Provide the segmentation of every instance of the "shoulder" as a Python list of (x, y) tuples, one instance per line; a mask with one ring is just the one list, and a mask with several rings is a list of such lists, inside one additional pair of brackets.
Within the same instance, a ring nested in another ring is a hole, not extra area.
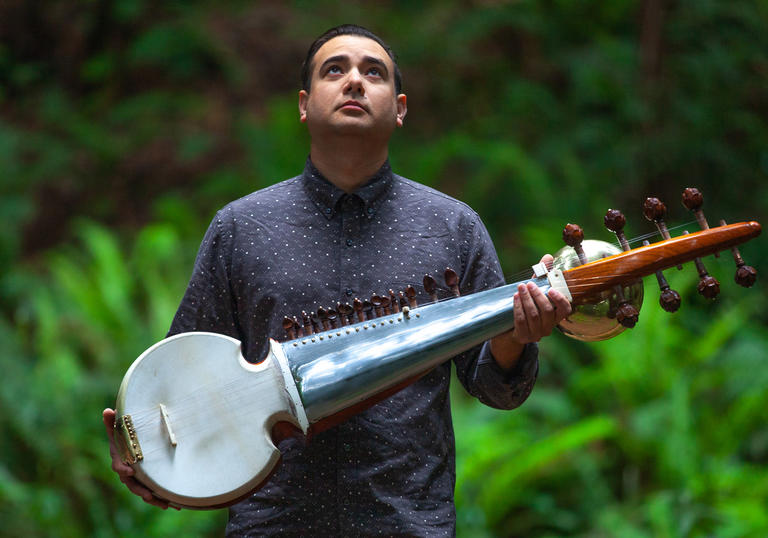
[(211, 224), (211, 228), (216, 228), (220, 231), (227, 231), (237, 227), (238, 222), (248, 221), (253, 222), (269, 219), (270, 215), (279, 215), (285, 213), (291, 205), (295, 205), (300, 198), (301, 190), (301, 176), (296, 176), (248, 194), (227, 204), (217, 211)]
[(250, 215), (255, 212), (260, 212), (274, 210), (279, 210), (280, 206), (290, 203), (296, 199), (298, 194), (302, 191), (300, 180), (302, 176), (296, 176), (251, 193), (229, 203), (219, 211), (220, 215), (234, 216), (243, 215)]
[(394, 181), (391, 195), (395, 203), (419, 212), (432, 211), (443, 217), (451, 216), (463, 223), (473, 225), (481, 220), (478, 214), (467, 204), (433, 188), (401, 176), (393, 174)]

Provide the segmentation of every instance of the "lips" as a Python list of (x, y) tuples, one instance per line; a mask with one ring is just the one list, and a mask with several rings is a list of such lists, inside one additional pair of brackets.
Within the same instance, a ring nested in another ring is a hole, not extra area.
[(339, 109), (349, 108), (353, 108), (364, 111), (368, 111), (366, 107), (366, 106), (359, 102), (354, 100), (349, 100), (340, 105)]

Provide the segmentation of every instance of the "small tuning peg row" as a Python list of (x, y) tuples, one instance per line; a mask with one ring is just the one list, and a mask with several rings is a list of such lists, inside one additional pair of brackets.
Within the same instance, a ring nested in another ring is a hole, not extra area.
[[(734, 279), (736, 283), (743, 287), (751, 287), (755, 283), (757, 276), (757, 272), (753, 267), (746, 265), (737, 247), (735, 246), (731, 248), (731, 249), (737, 268)], [(726, 225), (726, 220), (720, 220), (720, 225), (722, 226)]]
[(576, 251), (580, 264), (582, 265), (587, 263), (587, 259), (581, 244), (584, 238), (584, 234), (582, 228), (576, 224), (569, 223), (565, 227), (562, 234), (563, 240), (567, 245), (572, 247)]

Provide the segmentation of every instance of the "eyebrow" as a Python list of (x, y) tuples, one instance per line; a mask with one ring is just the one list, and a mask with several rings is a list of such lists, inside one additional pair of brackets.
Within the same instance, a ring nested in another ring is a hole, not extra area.
[[(333, 56), (325, 60), (320, 67), (321, 72), (329, 63), (345, 62), (349, 62), (349, 55), (339, 55)], [(384, 71), (386, 75), (390, 74), (384, 61), (376, 57), (370, 56), (364, 56), (364, 62), (376, 65), (381, 67)]]

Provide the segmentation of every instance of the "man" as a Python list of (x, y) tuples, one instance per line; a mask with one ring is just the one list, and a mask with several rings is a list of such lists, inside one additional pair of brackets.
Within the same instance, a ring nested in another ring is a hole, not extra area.
[[(312, 44), (302, 69), (303, 88), (299, 93), (299, 117), (311, 134), (310, 155), (303, 174), (233, 202), (218, 213), (203, 240), (188, 289), (168, 334), (197, 330), (224, 333), (241, 340), (246, 358), (255, 362), (264, 355), (267, 336), (282, 338), (281, 320), (285, 317), (417, 283), (424, 274), (441, 274), (445, 267), (455, 268), (465, 293), (503, 285), (500, 267), (488, 235), (477, 215), (463, 203), (392, 173), (388, 163), (388, 142), (396, 127), (402, 127), (408, 107), (392, 51), (381, 39), (361, 27), (347, 25), (331, 29)], [(454, 443), (448, 396), (451, 363), (445, 363), (390, 398), (314, 438), (306, 446), (294, 440), (282, 444), (283, 462), (269, 482), (249, 499), (231, 508), (228, 535), (366, 535), (449, 536), (455, 533), (454, 490)], [(521, 404), (531, 391), (538, 368), (536, 343), (570, 312), (569, 302), (555, 290), (547, 297), (533, 284), (519, 287), (515, 300), (515, 329), (453, 359), (459, 378), (469, 392), (493, 407), (511, 409)], [(168, 506), (132, 478), (133, 470), (119, 460), (110, 432), (115, 412), (105, 409), (104, 420), (111, 442), (112, 466), (129, 489), (152, 505)]]

